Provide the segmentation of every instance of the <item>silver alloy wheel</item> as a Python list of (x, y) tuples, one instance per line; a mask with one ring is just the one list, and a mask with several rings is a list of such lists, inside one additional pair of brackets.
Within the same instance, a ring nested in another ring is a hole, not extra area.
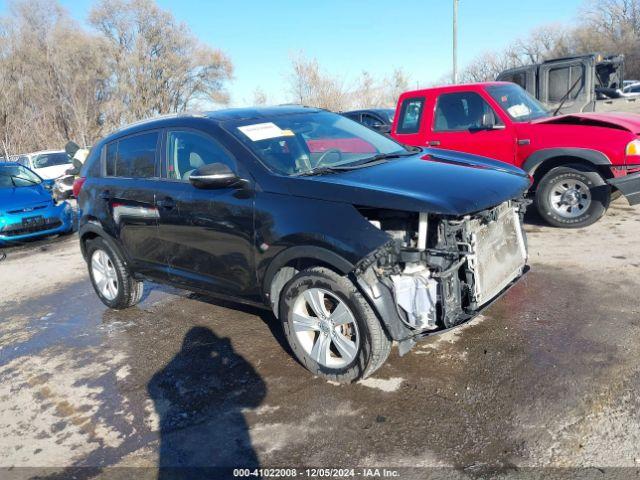
[(574, 218), (578, 217), (588, 210), (591, 203), (591, 193), (589, 187), (583, 182), (579, 180), (574, 179), (570, 180), (565, 180), (553, 185), (549, 192), (549, 202), (553, 210), (559, 215), (566, 218)]
[(326, 290), (318, 288), (311, 288), (301, 293), (294, 302), (291, 321), (297, 340), (307, 354), (315, 361), (324, 367), (335, 368), (341, 368), (350, 364), (356, 357), (360, 340), (358, 328), (354, 315), (345, 303), (332, 293)]
[(117, 296), (118, 292), (118, 282), (117, 273), (113, 264), (109, 256), (104, 250), (99, 249), (94, 251), (91, 258), (91, 269), (93, 278), (96, 286), (101, 295), (110, 301), (114, 300)]

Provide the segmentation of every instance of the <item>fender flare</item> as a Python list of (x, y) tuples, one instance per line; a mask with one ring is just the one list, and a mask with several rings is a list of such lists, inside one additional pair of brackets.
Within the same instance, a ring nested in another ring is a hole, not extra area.
[(613, 164), (608, 157), (603, 153), (597, 150), (582, 148), (550, 148), (536, 151), (529, 156), (522, 165), (522, 168), (532, 175), (540, 165), (551, 158), (564, 157), (574, 157), (582, 159), (598, 166), (609, 166)]
[(117, 252), (124, 261), (125, 267), (129, 267), (130, 263), (129, 259), (117, 242), (113, 241), (100, 224), (90, 221), (79, 228), (78, 234), (80, 241), (80, 248), (84, 259), (87, 260), (85, 244), (83, 237), (88, 233), (94, 234), (99, 237), (108, 244), (111, 248)]
[(293, 260), (307, 258), (316, 259), (325, 264), (328, 264), (342, 274), (346, 274), (353, 270), (355, 266), (343, 257), (325, 248), (317, 246), (293, 246), (286, 249), (275, 256), (271, 261), (265, 272), (262, 281), (262, 291), (265, 298), (269, 299), (271, 283), (277, 272), (283, 267)]

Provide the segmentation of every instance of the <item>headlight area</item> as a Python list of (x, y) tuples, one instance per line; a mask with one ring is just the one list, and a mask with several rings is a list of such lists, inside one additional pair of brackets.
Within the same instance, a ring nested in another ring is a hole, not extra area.
[[(394, 340), (400, 341), (400, 352), (404, 354), (413, 344), (413, 340), (430, 333), (451, 328), (468, 320), (477, 314), (479, 309), (499, 294), (525, 271), (527, 258), (526, 242), (522, 225), (522, 218), (528, 202), (524, 199), (506, 202), (494, 208), (461, 217), (450, 217), (426, 213), (401, 212), (390, 210), (357, 208), (373, 225), (389, 234), (392, 240), (358, 263), (354, 272), (361, 287), (378, 310)], [(403, 348), (403, 340), (409, 340), (407, 348)]]

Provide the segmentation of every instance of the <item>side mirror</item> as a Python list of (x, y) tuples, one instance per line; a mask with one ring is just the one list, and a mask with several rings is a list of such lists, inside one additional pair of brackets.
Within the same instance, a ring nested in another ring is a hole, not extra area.
[(482, 124), (479, 129), (488, 130), (492, 130), (503, 129), (506, 127), (501, 124), (496, 124), (495, 115), (491, 112), (485, 112), (482, 117)]
[(189, 181), (194, 187), (204, 189), (216, 189), (237, 186), (243, 183), (241, 179), (226, 165), (222, 163), (213, 163), (211, 164), (204, 165), (193, 171), (189, 177)]
[(55, 180), (51, 179), (46, 179), (42, 181), (42, 184), (45, 189), (50, 191), (53, 189), (55, 182)]

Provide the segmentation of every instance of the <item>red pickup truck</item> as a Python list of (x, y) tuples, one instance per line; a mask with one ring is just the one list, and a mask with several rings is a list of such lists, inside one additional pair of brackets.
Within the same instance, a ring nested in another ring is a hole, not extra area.
[(402, 144), (453, 150), (490, 157), (522, 168), (530, 174), (533, 182), (531, 190), (537, 208), (543, 218), (552, 225), (562, 227), (585, 227), (595, 222), (606, 212), (613, 194), (623, 193), (631, 205), (640, 204), (640, 115), (607, 113), (577, 114), (555, 116), (518, 85), (506, 82), (489, 82), (485, 83), (447, 86), (406, 92), (400, 96), (391, 132), (392, 136)]

